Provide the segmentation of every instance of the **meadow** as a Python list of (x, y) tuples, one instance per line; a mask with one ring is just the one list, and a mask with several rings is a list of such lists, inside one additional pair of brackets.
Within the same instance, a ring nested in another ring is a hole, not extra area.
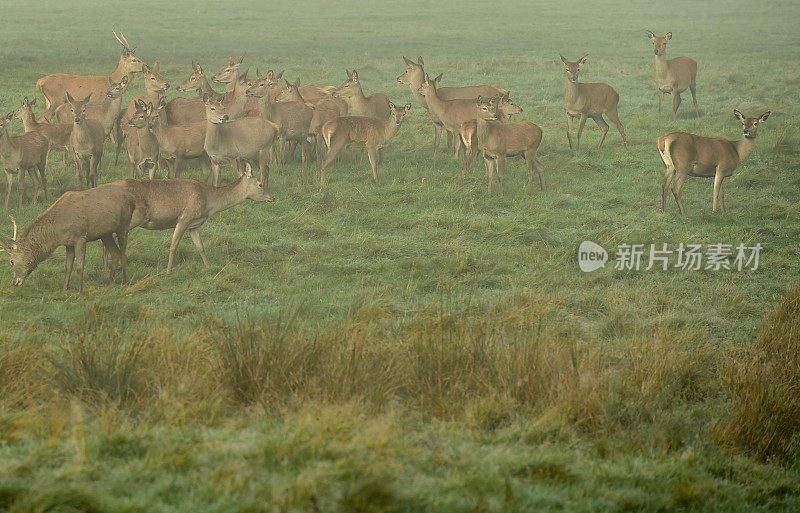
[[(395, 104), (413, 104), (373, 183), (368, 163), (343, 155), (320, 187), (317, 168), (305, 169), (297, 161), (269, 176), (275, 203), (249, 202), (214, 216), (201, 229), (211, 268), (205, 268), (189, 237), (184, 237), (173, 273), (165, 274), (171, 232), (135, 230), (128, 245), (129, 281), (107, 285), (98, 242), (88, 249), (84, 295), (61, 291), (65, 250), (59, 249), (16, 290), (5, 262), (0, 289), (0, 511), (797, 511), (800, 507), (800, 305), (798, 244), (800, 240), (798, 2), (506, 2), (494, 7), (475, 2), (200, 2), (68, 2), (4, 2), (0, 34), (0, 114), (17, 108), (39, 78), (50, 73), (111, 73), (120, 54), (111, 29), (123, 32), (145, 62), (159, 61), (172, 98), (196, 59), (210, 76), (232, 56), (244, 56), (243, 70), (285, 70), (284, 78), (319, 85), (340, 85), (347, 69), (357, 68), (365, 93), (385, 92)], [(489, 83), (503, 88), (545, 132), (538, 156), (545, 167), (547, 190), (527, 186), (523, 160), (508, 160), (503, 195), (487, 195), (482, 158), (463, 179), (460, 164), (444, 150), (433, 160), (433, 130), (427, 114), (396, 79), (407, 68), (401, 56), (424, 57), (427, 72), (444, 75), (442, 86)], [(733, 109), (754, 117), (769, 109), (752, 156), (726, 182), (727, 214), (711, 214), (712, 180), (691, 177), (683, 189), (684, 217), (669, 194), (666, 214), (660, 213), (663, 167), (654, 141), (675, 130), (738, 139), (742, 131)], [(616, 270), (612, 262), (592, 273), (580, 272), (576, 248), (588, 239), (613, 252), (619, 244), (762, 244), (758, 270)], [(579, 154), (569, 152), (563, 106), (564, 70), (558, 52), (572, 60), (589, 52), (580, 80), (611, 83), (620, 93), (620, 117), (629, 137), (627, 150), (613, 126), (600, 150), (598, 127), (587, 122)], [(676, 121), (658, 114), (649, 31), (673, 34), (667, 57), (689, 55), (698, 61), (698, 119), (687, 90)], [(57, 153), (47, 163), (51, 198), (81, 186)], [(9, 213), (25, 227), (48, 206), (42, 202), (18, 209), (12, 194), (11, 207), (0, 212), (0, 233), (11, 236)], [(112, 143), (107, 142), (99, 182), (128, 177), (127, 162), (114, 163)], [(125, 98), (144, 92), (138, 78)], [(192, 166), (183, 176), (200, 177)]]

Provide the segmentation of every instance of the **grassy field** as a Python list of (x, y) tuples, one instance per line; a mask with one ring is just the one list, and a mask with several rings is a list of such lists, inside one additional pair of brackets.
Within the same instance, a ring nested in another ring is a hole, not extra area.
[[(0, 511), (315, 511), (405, 511), (797, 511), (800, 507), (800, 459), (798, 243), (800, 239), (798, 2), (768, 2), (508, 2), (490, 9), (485, 3), (231, 2), (145, 2), (130, 3), (4, 1), (0, 48), (0, 113), (16, 109), (40, 77), (52, 73), (111, 73), (120, 52), (111, 30), (122, 30), (148, 64), (158, 59), (172, 96), (196, 59), (210, 76), (231, 56), (245, 55), (244, 67), (280, 70), (306, 84), (337, 85), (356, 67), (366, 93), (384, 91), (396, 104), (414, 104), (373, 183), (368, 165), (344, 156), (320, 188), (317, 171), (294, 164), (270, 175), (271, 204), (248, 203), (214, 216), (201, 230), (212, 267), (205, 268), (187, 236), (171, 275), (165, 274), (171, 232), (134, 231), (129, 242), (129, 283), (106, 286), (99, 243), (87, 250), (86, 295), (62, 291), (64, 249), (60, 249), (15, 290), (7, 267), (0, 286)], [(432, 124), (397, 78), (405, 69), (404, 56), (423, 55), (430, 74), (444, 73), (443, 85), (490, 83), (503, 88), (545, 132), (539, 158), (545, 166), (547, 190), (527, 187), (523, 161), (509, 160), (503, 196), (488, 196), (480, 158), (466, 179), (447, 151), (432, 159)], [(682, 194), (688, 215), (681, 217), (670, 194), (667, 213), (660, 213), (662, 166), (654, 140), (674, 130), (739, 139), (735, 108), (752, 117), (771, 109), (751, 158), (726, 183), (728, 214), (711, 215), (712, 180), (689, 178)], [(619, 271), (611, 264), (590, 274), (578, 270), (577, 246), (589, 239), (613, 252), (619, 244), (762, 244), (758, 271)], [(602, 149), (595, 148), (600, 131), (589, 121), (577, 156), (567, 146), (563, 108), (564, 74), (558, 51), (571, 60), (589, 52), (581, 81), (610, 83), (620, 92), (620, 117), (630, 140), (626, 150), (613, 126)], [(657, 113), (652, 48), (644, 30), (674, 33), (667, 56), (689, 55), (697, 60), (700, 118), (695, 118), (687, 91), (676, 122)], [(77, 177), (53, 154), (47, 167), (53, 197), (79, 187)], [(103, 183), (128, 176), (127, 163), (116, 165), (108, 142), (99, 180)], [(16, 206), (14, 195), (8, 212), (26, 227), (47, 205)], [(0, 233), (10, 236), (11, 226), (0, 219)], [(138, 78), (127, 96), (144, 91)]]

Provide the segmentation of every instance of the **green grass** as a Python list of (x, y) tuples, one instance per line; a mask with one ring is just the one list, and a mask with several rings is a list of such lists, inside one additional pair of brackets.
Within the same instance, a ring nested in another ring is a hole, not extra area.
[[(798, 509), (797, 430), (791, 426), (783, 449), (765, 454), (738, 440), (733, 451), (713, 433), (743, 392), (733, 384), (741, 357), (767, 326), (780, 295), (797, 283), (800, 204), (797, 35), (800, 6), (795, 2), (547, 3), (453, 3), (397, 2), (364, 6), (356, 2), (206, 3), (176, 1), (102, 4), (4, 1), (0, 49), (0, 113), (18, 107), (40, 77), (53, 72), (110, 73), (120, 52), (110, 30), (122, 30), (147, 63), (158, 59), (172, 95), (195, 59), (212, 75), (230, 55), (245, 55), (245, 68), (285, 70), (285, 77), (319, 85), (338, 85), (356, 67), (366, 93), (383, 91), (396, 103), (413, 105), (373, 184), (368, 165), (344, 155), (320, 188), (317, 172), (294, 163), (269, 177), (274, 204), (248, 203), (212, 217), (201, 230), (212, 267), (205, 269), (189, 238), (182, 242), (174, 272), (165, 274), (171, 232), (133, 231), (128, 248), (130, 283), (105, 286), (99, 243), (87, 250), (86, 295), (62, 291), (64, 249), (59, 249), (15, 291), (7, 267), (0, 288), (0, 510), (39, 511), (49, 503), (53, 486), (73, 510), (178, 511), (308, 511), (315, 496), (322, 511), (621, 511)], [(432, 159), (432, 124), (397, 78), (404, 70), (403, 56), (423, 55), (429, 73), (444, 72), (443, 86), (488, 82), (503, 88), (545, 132), (539, 158), (545, 167), (548, 190), (526, 187), (523, 161), (509, 160), (503, 196), (488, 196), (480, 158), (466, 179), (447, 151)], [(739, 139), (734, 107), (751, 117), (771, 109), (752, 156), (726, 183), (727, 215), (711, 215), (711, 180), (690, 178), (683, 190), (684, 218), (670, 196), (666, 215), (660, 213), (662, 169), (655, 138), (676, 130)], [(745, 243), (765, 246), (757, 272), (615, 271), (612, 265), (588, 275), (579, 271), (575, 249), (585, 239), (612, 250), (621, 243)], [(620, 116), (630, 140), (626, 150), (613, 126), (602, 149), (595, 149), (600, 131), (589, 121), (577, 157), (566, 146), (563, 70), (558, 51), (571, 59), (590, 53), (580, 79), (610, 83), (621, 93)], [(689, 55), (697, 60), (700, 119), (694, 117), (687, 91), (676, 122), (657, 114), (652, 47), (644, 31), (673, 32), (667, 56)], [(72, 169), (63, 172), (58, 154), (47, 165), (52, 196), (80, 187)], [(126, 164), (114, 165), (112, 145), (107, 142), (100, 182), (128, 176)], [(26, 227), (46, 205), (16, 205), (13, 193), (9, 212)], [(734, 408), (740, 418), (759, 419), (756, 409)], [(137, 79), (128, 95), (142, 93)]]

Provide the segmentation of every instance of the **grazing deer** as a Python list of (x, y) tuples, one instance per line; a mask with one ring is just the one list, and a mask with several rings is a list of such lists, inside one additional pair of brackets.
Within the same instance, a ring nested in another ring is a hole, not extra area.
[[(461, 125), (465, 122), (476, 118), (476, 105), (474, 99), (466, 99), (444, 100), (438, 95), (437, 85), (441, 77), (441, 75), (432, 80), (426, 73), (424, 81), (418, 92), (426, 99), (429, 112), (436, 116), (448, 132), (457, 138)], [(454, 147), (454, 155), (457, 159), (461, 149), (461, 145), (457, 143), (453, 145)]]
[(699, 113), (696, 95), (697, 62), (691, 58), (684, 56), (671, 59), (666, 59), (666, 49), (667, 43), (672, 37), (672, 32), (668, 32), (665, 36), (657, 36), (649, 30), (645, 31), (653, 44), (655, 59), (655, 76), (654, 80), (657, 87), (659, 99), (659, 114), (661, 116), (664, 93), (672, 94), (672, 120), (677, 120), (676, 112), (681, 102), (680, 94), (688, 88), (692, 95), (696, 116), (699, 117)]
[(484, 101), (480, 96), (477, 100), (477, 149), (483, 153), (487, 172), (488, 186), (488, 194), (491, 195), (494, 166), (495, 162), (497, 166), (500, 194), (503, 195), (503, 180), (506, 158), (512, 156), (524, 156), (528, 170), (528, 185), (532, 185), (534, 170), (538, 176), (541, 190), (545, 188), (543, 171), (543, 167), (535, 156), (542, 139), (542, 129), (537, 125), (528, 121), (510, 122), (506, 123), (498, 120), (499, 102)]
[(87, 187), (97, 187), (97, 177), (103, 154), (103, 144), (105, 137), (105, 131), (99, 121), (87, 118), (87, 108), (91, 95), (80, 101), (76, 100), (67, 92), (67, 98), (71, 113), (74, 118), (70, 139), (69, 146), (74, 155), (79, 175), (85, 176)]
[(662, 187), (662, 212), (665, 212), (667, 189), (672, 181), (672, 191), (681, 213), (685, 212), (680, 193), (687, 176), (714, 177), (712, 213), (716, 212), (718, 200), (724, 214), (725, 208), (723, 185), (724, 178), (731, 176), (736, 168), (749, 157), (754, 148), (759, 124), (770, 116), (770, 110), (755, 118), (746, 118), (738, 110), (734, 110), (734, 115), (742, 123), (743, 135), (741, 139), (732, 141), (717, 137), (705, 137), (682, 132), (672, 133), (658, 138), (658, 149), (665, 166), (665, 175)]
[[(423, 58), (419, 55), (417, 63), (403, 56), (404, 60), (408, 67), (404, 73), (397, 78), (398, 82), (409, 86), (412, 94), (420, 105), (428, 111), (433, 121), (435, 130), (434, 139), (434, 159), (437, 151), (441, 133), (444, 127), (440, 120), (429, 110), (425, 98), (419, 91), (424, 82), (425, 75)], [(444, 100), (465, 99), (475, 100), (479, 96), (490, 98), (496, 95), (504, 95), (507, 91), (488, 85), (479, 85), (477, 86), (449, 87), (442, 87), (437, 90), (440, 98)], [(448, 148), (452, 143), (452, 136), (448, 131)]]
[(211, 172), (211, 164), (209, 158), (204, 149), (206, 125), (205, 114), (203, 116), (203, 121), (177, 125), (171, 125), (167, 124), (166, 104), (163, 98), (157, 108), (157, 116), (152, 131), (158, 142), (160, 158), (166, 162), (169, 169), (168, 174), (170, 178), (180, 177), (184, 160), (198, 159), (203, 173), (204, 180), (207, 181)]
[[(278, 125), (279, 151), (279, 159), (283, 168), (287, 160), (285, 144), (289, 141), (295, 145), (300, 144), (302, 148), (302, 162), (306, 167), (310, 159), (310, 145), (308, 141), (310, 123), (313, 116), (313, 109), (302, 102), (288, 102), (280, 103), (273, 101), (270, 97), (269, 92), (275, 84), (268, 76), (262, 78), (257, 70), (257, 78), (246, 91), (248, 96), (257, 98), (262, 118)], [(299, 80), (295, 82), (295, 87), (299, 87)]]
[(127, 75), (129, 82), (133, 77), (133, 73), (141, 72), (145, 65), (134, 53), (136, 48), (131, 48), (124, 35), (118, 36), (115, 31), (114, 35), (123, 47), (122, 54), (114, 71), (109, 75), (85, 76), (62, 74), (54, 74), (39, 79), (36, 84), (36, 89), (46, 98), (46, 109), (42, 117), (47, 121), (51, 121), (56, 107), (67, 101), (67, 92), (74, 97), (84, 97), (90, 95), (98, 98), (105, 94), (108, 88), (109, 78), (118, 83)]
[(384, 93), (374, 93), (367, 97), (364, 94), (359, 79), (357, 70), (351, 71), (345, 70), (348, 78), (337, 88), (332, 93), (333, 96), (343, 98), (348, 101), (355, 116), (363, 116), (374, 117), (380, 120), (386, 120), (390, 116), (392, 109), (389, 105), (389, 99)]
[(129, 125), (136, 130), (138, 144), (133, 148), (133, 153), (128, 155), (131, 171), (131, 178), (139, 178), (146, 174), (152, 181), (159, 161), (159, 143), (153, 131), (156, 116), (152, 103), (146, 103), (142, 100), (137, 100), (135, 113), (129, 121)]
[[(117, 269), (122, 268), (123, 280), (127, 282), (127, 263), (125, 252), (130, 221), (136, 205), (133, 196), (123, 189), (105, 185), (91, 190), (66, 192), (49, 208), (34, 220), (17, 240), (17, 223), (12, 219), (14, 226), (14, 236), (12, 241), (0, 236), (0, 244), (11, 260), (14, 286), (19, 287), (30, 273), (59, 246), (66, 246), (66, 270), (63, 289), (67, 291), (74, 262), (77, 256), (78, 292), (83, 293), (83, 277), (86, 243), (100, 239), (112, 255), (114, 263), (111, 268), (109, 282), (113, 279)], [(119, 243), (119, 248), (114, 239), (115, 234)]]
[(210, 265), (198, 229), (214, 214), (242, 203), (248, 199), (259, 202), (271, 202), (275, 199), (252, 173), (252, 169), (249, 162), (242, 176), (233, 183), (223, 187), (213, 187), (193, 179), (179, 178), (164, 180), (120, 180), (108, 185), (118, 187), (127, 191), (135, 198), (136, 208), (131, 221), (131, 228), (140, 226), (149, 230), (161, 230), (174, 228), (166, 273), (171, 273), (178, 244), (187, 229), (206, 267)]
[(588, 53), (575, 62), (567, 61), (560, 53), (559, 55), (566, 67), (566, 85), (564, 101), (564, 106), (567, 117), (567, 133), (570, 149), (573, 149), (571, 132), (574, 118), (580, 118), (575, 149), (576, 153), (579, 149), (581, 135), (587, 118), (592, 118), (601, 129), (602, 134), (597, 148), (601, 148), (609, 128), (603, 117), (605, 113), (615, 125), (622, 137), (624, 145), (627, 149), (627, 140), (625, 132), (618, 115), (618, 109), (619, 95), (614, 88), (604, 83), (578, 83), (579, 68), (587, 61)]
[(215, 100), (222, 100), (225, 95), (216, 92), (209, 83), (200, 64), (192, 61), (192, 66), (193, 70), (190, 74), (177, 88), (181, 92), (197, 92), (198, 98), (186, 98), (178, 97), (167, 102), (166, 107), (167, 122), (171, 125), (178, 125), (205, 121), (205, 107), (203, 101), (203, 96), (207, 94)]
[[(459, 130), (459, 143), (463, 145), (464, 149), (464, 158), (462, 170), (462, 176), (466, 176), (466, 171), (470, 169), (478, 152), (477, 149), (477, 119), (472, 119), (462, 124)], [(499, 102), (499, 107), (497, 111), (497, 119), (506, 123), (514, 114), (521, 113), (522, 109), (509, 98), (509, 92), (501, 97), (496, 96), (490, 99), (491, 102)]]
[(63, 168), (66, 169), (68, 158), (68, 146), (72, 128), (72, 122), (51, 124), (46, 122), (40, 123), (33, 112), (33, 107), (36, 103), (36, 97), (30, 102), (26, 96), (21, 105), (16, 112), (15, 117), (22, 120), (25, 132), (30, 132), (34, 131), (45, 137), (48, 141), (48, 153), (57, 150), (63, 150)]
[(7, 187), (5, 199), (5, 208), (7, 209), (13, 182), (13, 178), (16, 174), (18, 181), (18, 208), (22, 207), (24, 187), (24, 176), (27, 171), (31, 176), (34, 186), (33, 203), (38, 202), (38, 186), (34, 169), (38, 169), (39, 175), (44, 191), (45, 200), (47, 200), (47, 185), (45, 172), (48, 150), (48, 141), (45, 136), (35, 131), (31, 131), (19, 136), (9, 136), (6, 125), (13, 119), (14, 111), (10, 111), (5, 117), (0, 118), (0, 161), (5, 169)]
[(219, 180), (219, 171), (221, 163), (242, 161), (257, 163), (264, 189), (268, 191), (269, 162), (271, 154), (274, 150), (274, 144), (278, 131), (277, 125), (260, 117), (244, 117), (232, 120), (227, 112), (227, 108), (222, 102), (213, 100), (207, 96), (203, 98), (206, 108), (206, 123), (204, 148), (211, 161), (212, 171), (212, 184), (217, 187)]
[(326, 123), (321, 129), (321, 133), (328, 149), (327, 155), (321, 166), (321, 183), (326, 184), (326, 170), (329, 165), (344, 148), (352, 144), (365, 147), (368, 154), (375, 183), (378, 179), (377, 170), (378, 163), (381, 159), (383, 150), (391, 139), (396, 135), (411, 105), (407, 104), (402, 107), (395, 107), (393, 103), (389, 102), (392, 114), (387, 120), (381, 120), (375, 117), (357, 116), (348, 116), (336, 118)]
[(240, 74), (239, 70), (243, 57), (235, 60), (229, 56), (228, 63), (220, 69), (220, 71), (212, 77), (213, 81), (225, 84), (226, 88), (226, 93), (223, 103), (228, 107), (228, 114), (232, 120), (242, 116), (249, 117), (256, 117), (260, 116), (257, 99), (248, 97), (244, 95), (244, 91), (240, 90), (240, 87), (243, 83), (247, 89), (246, 80), (247, 71)]
[[(101, 103), (91, 103), (87, 105), (87, 118), (96, 120), (100, 122), (104, 129), (105, 137), (112, 136), (112, 142), (115, 142), (120, 136), (118, 123), (121, 113), (122, 101), (122, 97), (127, 88), (128, 82), (127, 76), (124, 76), (120, 83), (116, 83), (109, 79), (109, 87), (105, 94)], [(55, 111), (59, 123), (68, 123), (70, 126), (74, 120), (68, 104), (62, 104)]]

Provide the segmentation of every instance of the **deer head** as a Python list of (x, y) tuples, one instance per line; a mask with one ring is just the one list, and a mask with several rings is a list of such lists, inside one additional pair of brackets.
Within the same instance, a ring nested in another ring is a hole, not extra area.
[(228, 63), (220, 69), (220, 71), (212, 77), (213, 81), (227, 84), (232, 82), (238, 74), (239, 68), (243, 60), (243, 56), (236, 60), (231, 57), (229, 57)]
[(145, 65), (143, 72), (146, 90), (156, 92), (164, 92), (169, 88), (169, 84), (166, 81), (160, 74), (160, 68), (159, 61), (155, 61), (154, 65), (151, 69), (149, 66)]
[(408, 67), (404, 73), (397, 78), (397, 81), (406, 85), (413, 85), (421, 83), (424, 78), (424, 63), (421, 56), (418, 57), (418, 62), (415, 62), (403, 56), (403, 58)]
[(742, 123), (743, 129), (743, 137), (750, 139), (754, 139), (757, 137), (758, 127), (760, 123), (768, 118), (772, 111), (768, 111), (756, 118), (746, 118), (739, 110), (734, 110), (735, 117)]
[(430, 79), (429, 75), (425, 72), (423, 84), (418, 91), (421, 95), (426, 97), (435, 96), (438, 84), (441, 80), (443, 75), (442, 73), (434, 79)]
[(67, 92), (67, 98), (70, 110), (74, 118), (74, 123), (78, 125), (84, 122), (86, 118), (87, 113), (86, 108), (91, 98), (91, 93), (81, 101), (78, 101), (73, 98), (69, 92)]
[(109, 76), (109, 89), (107, 90), (106, 97), (113, 100), (118, 98), (122, 96), (126, 90), (129, 82), (127, 74), (121, 78), (121, 82), (115, 83)]
[(112, 31), (114, 34), (118, 42), (123, 46), (120, 62), (124, 71), (128, 74), (143, 71), (145, 63), (135, 56), (136, 47), (131, 47), (124, 35), (124, 34), (117, 35), (116, 31)]
[(580, 66), (584, 65), (589, 54), (586, 54), (577, 61), (573, 62), (567, 60), (563, 55), (559, 54), (562, 61), (566, 67), (566, 73), (568, 81), (574, 83), (578, 83), (578, 75), (580, 70)]
[(206, 118), (210, 123), (219, 124), (227, 122), (230, 120), (230, 116), (227, 114), (227, 110), (223, 104), (222, 101), (213, 99), (210, 94), (205, 94), (203, 98), (206, 110)]
[(409, 103), (401, 107), (396, 107), (390, 100), (389, 105), (391, 110), (390, 117), (398, 127), (402, 124), (405, 116), (410, 109), (412, 104)]
[(651, 31), (647, 30), (646, 32), (648, 36), (652, 41), (654, 50), (654, 54), (658, 56), (663, 56), (666, 54), (666, 50), (667, 42), (672, 38), (672, 32), (668, 32), (665, 36), (657, 36)]
[(37, 264), (33, 257), (32, 253), (23, 249), (19, 244), (17, 240), (18, 227), (15, 219), (11, 216), (9, 216), (13, 225), (13, 238), (10, 240), (3, 236), (0, 236), (0, 251), (6, 252), (9, 257), (13, 272), (13, 282), (16, 287), (20, 286), (28, 275), (33, 271)]
[(192, 61), (192, 71), (188, 77), (177, 87), (178, 90), (184, 92), (191, 92), (198, 91), (204, 84), (206, 80), (205, 75), (200, 65), (194, 61)]

